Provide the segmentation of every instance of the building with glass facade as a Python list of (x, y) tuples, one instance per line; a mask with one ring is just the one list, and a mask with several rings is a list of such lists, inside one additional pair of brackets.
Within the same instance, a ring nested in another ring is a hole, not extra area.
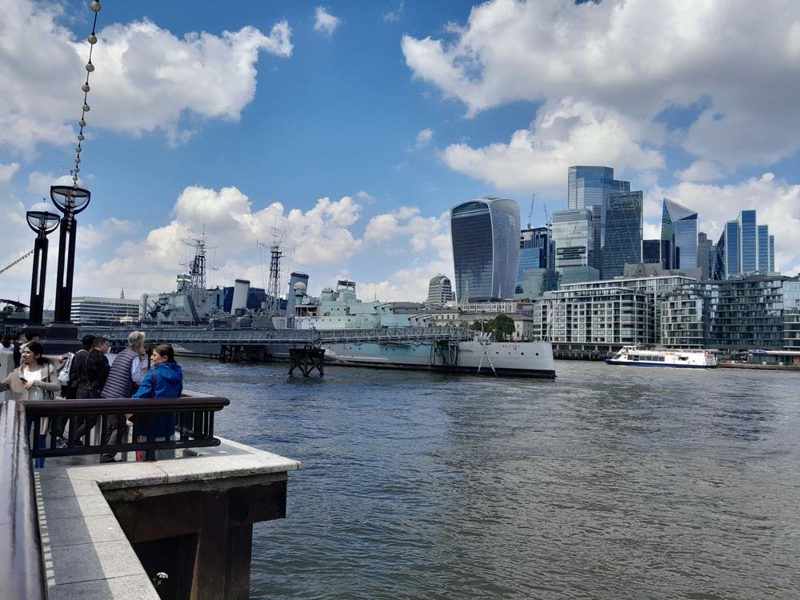
[(663, 201), (661, 239), (670, 242), (672, 251), (667, 268), (672, 269), (682, 268), (689, 269), (697, 267), (697, 243), (698, 239), (697, 218), (697, 213), (664, 197)]
[(555, 251), (555, 268), (559, 276), (560, 284), (594, 280), (599, 279), (599, 270), (593, 266), (595, 249), (594, 244), (596, 223), (591, 209), (562, 210), (553, 213), (552, 226), (552, 235)]
[(519, 267), (515, 297), (520, 298), (533, 298), (540, 297), (544, 291), (556, 289), (558, 284), (558, 278), (555, 268), (555, 260), (554, 245), (549, 227), (539, 227), (521, 230)]
[(698, 232), (698, 268), (700, 268), (702, 274), (701, 279), (706, 280), (711, 279), (715, 251), (713, 242), (708, 238), (707, 234), (703, 232)]
[(458, 302), (503, 300), (513, 298), (518, 274), (520, 227), (520, 213), (518, 204), (511, 200), (495, 198), (483, 198), (462, 203), (451, 210), (451, 233), (457, 298)]
[(454, 300), (451, 282), (449, 278), (442, 274), (438, 274), (429, 281), (428, 294), (426, 304), (433, 306), (442, 306)]
[(610, 194), (630, 191), (630, 185), (629, 181), (615, 180), (613, 168), (601, 166), (571, 166), (568, 170), (568, 195), (567, 210), (591, 209), (595, 223), (590, 265), (600, 271), (602, 267), (601, 250), (605, 242), (607, 201)]
[(737, 220), (727, 222), (717, 244), (713, 277), (715, 279), (727, 279), (757, 273), (767, 274), (775, 273), (774, 256), (774, 236), (771, 236), (767, 225), (758, 225), (756, 211), (752, 209), (739, 212)]
[[(662, 303), (662, 338), (665, 345), (691, 345), (728, 350), (771, 349), (798, 350), (800, 345), (800, 281), (796, 278), (777, 276), (752, 275), (745, 277), (720, 281), (707, 281), (688, 284), (677, 289), (667, 295)], [(700, 331), (705, 337), (701, 340)]]
[(643, 194), (640, 190), (634, 192), (614, 193), (610, 194), (607, 201), (605, 242), (602, 251), (602, 279), (609, 279), (622, 276), (624, 272), (624, 267), (626, 263), (632, 264), (642, 262), (643, 200)]

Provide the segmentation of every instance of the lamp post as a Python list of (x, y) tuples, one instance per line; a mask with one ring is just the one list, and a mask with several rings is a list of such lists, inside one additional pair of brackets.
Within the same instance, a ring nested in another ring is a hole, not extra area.
[(48, 211), (49, 206), (45, 203), (39, 203), (26, 212), (27, 225), (37, 234), (34, 244), (34, 250), (29, 319), (31, 325), (41, 325), (43, 320), (44, 298), (46, 275), (48, 244), (47, 235), (53, 232), (59, 225), (59, 216)]
[(58, 259), (54, 322), (61, 324), (70, 324), (76, 235), (77, 222), (75, 216), (88, 206), (92, 195), (88, 190), (74, 186), (51, 186), (50, 191), (51, 199), (58, 210), (63, 214), (59, 239), (59, 252)]

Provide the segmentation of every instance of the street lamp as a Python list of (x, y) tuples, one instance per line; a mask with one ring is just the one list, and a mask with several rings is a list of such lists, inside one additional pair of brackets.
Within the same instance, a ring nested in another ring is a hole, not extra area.
[(77, 222), (74, 216), (88, 207), (91, 197), (90, 191), (76, 186), (51, 186), (50, 191), (51, 199), (58, 210), (63, 214), (59, 239), (59, 252), (58, 259), (54, 322), (58, 324), (70, 324), (76, 235)]
[(34, 252), (29, 319), (30, 325), (41, 325), (43, 319), (44, 297), (46, 275), (48, 244), (47, 235), (53, 232), (59, 225), (59, 216), (48, 211), (49, 206), (45, 203), (38, 203), (25, 213), (29, 227), (37, 234), (34, 244)]

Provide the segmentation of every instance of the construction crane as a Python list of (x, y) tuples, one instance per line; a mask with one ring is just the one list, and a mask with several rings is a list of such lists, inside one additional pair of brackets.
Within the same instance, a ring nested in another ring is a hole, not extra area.
[(533, 212), (534, 208), (535, 197), (535, 193), (533, 193), (527, 222), (527, 229), (531, 229)]
[(29, 251), (0, 270), (0, 274), (6, 271), (34, 253), (33, 249)]

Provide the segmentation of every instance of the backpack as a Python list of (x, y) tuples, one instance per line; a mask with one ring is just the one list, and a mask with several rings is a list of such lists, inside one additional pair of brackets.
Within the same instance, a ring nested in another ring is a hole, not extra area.
[(68, 352), (65, 360), (63, 364), (58, 373), (58, 382), (63, 386), (67, 386), (69, 382), (69, 376), (70, 370), (74, 356), (73, 352)]

